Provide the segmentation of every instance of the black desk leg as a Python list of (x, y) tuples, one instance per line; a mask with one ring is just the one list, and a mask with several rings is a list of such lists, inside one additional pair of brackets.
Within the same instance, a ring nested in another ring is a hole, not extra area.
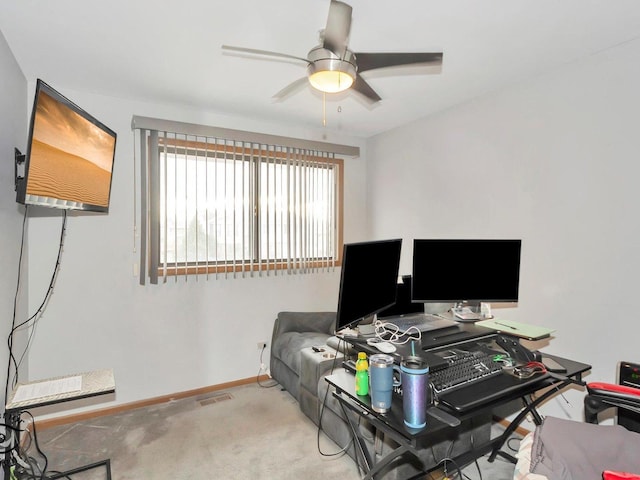
[(373, 468), (363, 478), (363, 480), (372, 480), (376, 474), (384, 468), (388, 466), (391, 461), (403, 455), (408, 452), (411, 452), (411, 449), (405, 445), (401, 445), (392, 452), (375, 464)]
[[(356, 465), (360, 468), (360, 464), (358, 461), (358, 456), (363, 460), (365, 472), (370, 472), (371, 470), (372, 460), (366, 447), (363, 443), (356, 426), (354, 427), (347, 411), (341, 398), (338, 398), (345, 420), (351, 430), (354, 443)], [(340, 391), (334, 394), (340, 396)]]
[(513, 463), (516, 463), (515, 458), (507, 453), (501, 450), (505, 443), (524, 419), (529, 412), (533, 414), (535, 423), (538, 425), (542, 423), (542, 418), (535, 408), (550, 397), (557, 394), (562, 389), (575, 381), (571, 379), (567, 379), (553, 388), (550, 389), (539, 397), (532, 401), (525, 401), (526, 406), (514, 419), (503, 433), (500, 438), (499, 442), (495, 445), (488, 459), (489, 462), (493, 462), (498, 454), (509, 460)]
[[(12, 463), (11, 458), (13, 451), (17, 448), (20, 443), (19, 427), (22, 411), (13, 411), (5, 413), (6, 426), (7, 432), (12, 436), (10, 445), (6, 447), (3, 460), (3, 465), (4, 479), (11, 479), (11, 471)], [(45, 475), (46, 480), (54, 480), (68, 477), (75, 474), (103, 466), (105, 467), (106, 473), (106, 480), (112, 480), (111, 472), (110, 459), (106, 459), (95, 463), (83, 466), (63, 472), (54, 472), (53, 475)]]
[[(356, 449), (356, 457), (359, 453), (363, 461), (365, 473), (363, 480), (371, 480), (392, 461), (408, 452), (413, 454), (419, 460), (412, 447), (397, 438), (395, 439), (400, 445), (378, 461), (372, 459), (361, 436), (352, 421), (346, 410), (348, 408), (357, 412), (358, 408), (342, 397), (340, 392), (334, 392), (334, 395), (338, 400), (346, 420), (352, 432)], [(370, 418), (373, 424), (377, 428), (375, 419)], [(355, 463), (360, 467), (357, 458)]]
[(63, 472), (56, 473), (52, 475), (46, 477), (47, 480), (54, 480), (66, 477), (82, 472), (102, 466), (105, 466), (107, 476), (107, 480), (112, 480), (111, 474), (110, 459), (101, 461), (87, 465)]
[[(531, 408), (530, 411), (533, 417), (534, 423), (537, 425), (541, 425), (543, 421), (542, 417), (535, 408)], [(523, 403), (528, 410), (532, 402), (531, 397), (530, 395), (527, 395), (522, 398)]]

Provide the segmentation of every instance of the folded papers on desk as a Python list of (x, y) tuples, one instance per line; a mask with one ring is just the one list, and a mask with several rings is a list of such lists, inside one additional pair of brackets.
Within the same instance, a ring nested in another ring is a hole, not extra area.
[(475, 323), (475, 325), (491, 329), (498, 332), (531, 340), (538, 340), (549, 337), (555, 330), (550, 328), (511, 321), (512, 320), (506, 320), (493, 318), (493, 319), (479, 321)]

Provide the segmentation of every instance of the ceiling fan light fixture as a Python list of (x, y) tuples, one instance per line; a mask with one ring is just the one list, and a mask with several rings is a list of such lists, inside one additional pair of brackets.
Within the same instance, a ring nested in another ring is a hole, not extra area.
[(344, 59), (338, 57), (332, 52), (321, 47), (316, 47), (309, 53), (308, 78), (311, 85), (319, 91), (327, 93), (336, 93), (341, 92), (350, 88), (355, 80), (356, 74), (355, 57), (350, 51), (346, 51)]
[(325, 70), (323, 71), (317, 71), (309, 77), (309, 81), (312, 86), (318, 90), (327, 93), (338, 93), (348, 89), (353, 84), (354, 78), (345, 72)]

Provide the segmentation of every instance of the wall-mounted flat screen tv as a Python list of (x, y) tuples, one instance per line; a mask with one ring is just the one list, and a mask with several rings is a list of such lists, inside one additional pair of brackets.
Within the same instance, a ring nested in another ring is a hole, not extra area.
[(16, 180), (17, 202), (27, 205), (35, 205), (55, 208), (104, 212), (108, 212), (109, 208), (116, 141), (117, 136), (115, 132), (38, 78), (32, 113), (25, 162), (24, 177)]

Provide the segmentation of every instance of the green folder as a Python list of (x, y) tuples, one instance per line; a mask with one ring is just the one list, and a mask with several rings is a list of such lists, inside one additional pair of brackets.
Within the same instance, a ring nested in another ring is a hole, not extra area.
[(476, 322), (475, 325), (488, 328), (498, 332), (523, 338), (530, 340), (538, 340), (549, 337), (555, 330), (550, 328), (535, 325), (531, 325), (502, 319), (493, 318)]

